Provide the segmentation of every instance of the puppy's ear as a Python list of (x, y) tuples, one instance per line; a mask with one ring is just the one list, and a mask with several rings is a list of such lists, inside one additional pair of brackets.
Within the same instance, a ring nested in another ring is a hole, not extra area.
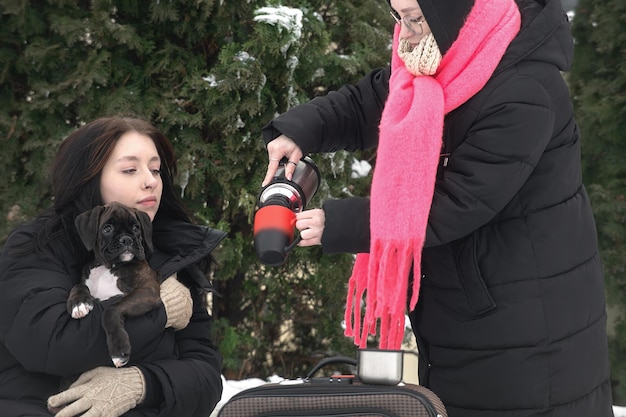
[(141, 225), (143, 233), (142, 232), (143, 238), (143, 244), (147, 252), (147, 255), (153, 253), (154, 249), (152, 241), (152, 223), (149, 216), (145, 212), (138, 210), (134, 210), (137, 217)]
[(104, 206), (97, 206), (92, 209), (78, 215), (75, 220), (75, 226), (82, 241), (86, 248), (90, 251), (95, 249), (97, 243), (99, 222), (100, 216), (104, 209)]

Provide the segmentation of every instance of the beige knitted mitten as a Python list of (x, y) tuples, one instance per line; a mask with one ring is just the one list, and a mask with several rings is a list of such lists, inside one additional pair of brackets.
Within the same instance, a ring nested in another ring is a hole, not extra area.
[(118, 417), (135, 407), (145, 399), (145, 383), (144, 376), (138, 368), (134, 367), (123, 368), (99, 367), (84, 373), (66, 390), (48, 398), (48, 409), (55, 414), (55, 417), (71, 417), (81, 415), (92, 417)]
[(165, 327), (171, 327), (177, 330), (181, 330), (187, 326), (191, 317), (193, 310), (193, 302), (189, 288), (188, 288), (177, 280), (176, 275), (172, 275), (161, 284), (160, 296), (166, 310), (167, 320)]

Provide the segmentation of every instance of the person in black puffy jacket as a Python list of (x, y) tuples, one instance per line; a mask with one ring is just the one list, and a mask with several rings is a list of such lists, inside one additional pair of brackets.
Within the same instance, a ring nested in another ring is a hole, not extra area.
[[(322, 206), (296, 214), (302, 246), (321, 245), (325, 253), (347, 252), (357, 254), (348, 294), (347, 334), (364, 347), (374, 324), (379, 326), (381, 347), (398, 348), (402, 315), (408, 302), (413, 331), (419, 344), (419, 381), (441, 397), (451, 417), (612, 417), (604, 285), (596, 230), (589, 199), (582, 183), (580, 141), (568, 89), (561, 73), (571, 67), (574, 47), (568, 20), (559, 0), (390, 0), (396, 23), (391, 66), (373, 71), (358, 82), (295, 107), (271, 121), (262, 131), (270, 159), (264, 185), (271, 181), (283, 156), (294, 163), (308, 153), (378, 148), (370, 196), (327, 200)], [(359, 304), (363, 295), (368, 303), (361, 323)], [(296, 165), (287, 163), (285, 171), (289, 179)]]
[[(213, 263), (211, 252), (226, 235), (221, 231), (192, 224), (174, 189), (173, 180), (176, 170), (176, 162), (172, 145), (166, 137), (148, 122), (134, 118), (111, 117), (97, 119), (77, 129), (63, 141), (53, 162), (50, 174), (54, 199), (53, 206), (31, 222), (19, 227), (10, 234), (0, 253), (0, 409), (3, 417), (77, 416), (87, 412), (90, 416), (165, 417), (208, 417), (221, 397), (221, 357), (210, 335), (210, 319), (206, 304), (206, 291), (211, 289), (207, 276)], [(65, 308), (69, 292), (80, 280), (82, 269), (90, 256), (80, 240), (73, 221), (77, 215), (92, 208), (115, 200), (147, 213), (152, 221), (154, 251), (147, 260), (161, 277), (161, 305), (142, 316), (125, 319), (132, 347), (130, 361), (125, 367), (114, 367), (108, 352), (105, 334), (101, 324), (103, 307), (114, 300), (96, 301), (93, 309), (85, 318), (73, 319)]]

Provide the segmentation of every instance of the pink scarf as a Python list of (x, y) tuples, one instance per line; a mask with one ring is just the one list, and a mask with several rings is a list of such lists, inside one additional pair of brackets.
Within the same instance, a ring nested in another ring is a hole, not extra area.
[[(371, 187), (371, 215), (370, 219), (371, 239), (370, 252), (358, 254), (349, 283), (345, 316), (346, 326), (345, 334), (354, 338), (354, 343), (362, 348), (367, 347), (367, 335), (376, 333), (376, 321), (380, 319), (380, 349), (399, 349), (404, 336), (406, 306), (410, 273), (413, 268), (413, 279), (409, 307), (412, 311), (417, 303), (421, 280), (420, 264), (442, 142), (444, 116), (468, 100), (484, 86), (493, 73), (508, 46), (519, 30), (520, 24), (519, 10), (513, 0), (476, 0), (458, 37), (446, 54), (434, 76), (413, 76), (405, 67), (397, 52), (399, 36), (399, 26), (395, 29), (392, 58), (392, 73), (389, 83), (389, 95), (382, 114), (376, 164)], [(367, 302), (365, 314), (361, 323), (361, 301), (367, 291)]]

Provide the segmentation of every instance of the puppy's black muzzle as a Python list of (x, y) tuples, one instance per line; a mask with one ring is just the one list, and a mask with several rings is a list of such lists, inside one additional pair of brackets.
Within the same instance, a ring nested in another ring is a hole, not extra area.
[[(140, 240), (128, 234), (121, 234), (116, 239), (112, 239), (108, 246), (106, 247), (105, 252), (106, 261), (110, 264), (114, 264), (122, 262), (127, 262), (131, 260), (137, 261), (141, 261), (145, 260), (145, 252)], [(130, 259), (124, 254), (132, 254), (132, 259)]]

